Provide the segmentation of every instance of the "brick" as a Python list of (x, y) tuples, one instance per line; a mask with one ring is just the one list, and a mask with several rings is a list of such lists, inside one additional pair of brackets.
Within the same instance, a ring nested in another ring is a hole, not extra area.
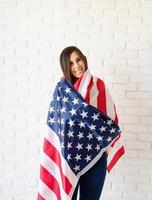
[(150, 113), (148, 107), (147, 109), (145, 108), (125, 108), (125, 114), (127, 115), (131, 115), (144, 116), (149, 116)]
[(127, 141), (127, 148), (138, 150), (150, 150), (151, 148), (151, 144), (147, 142), (143, 142), (133, 141)]
[(115, 1), (112, 0), (110, 3), (107, 1), (96, 1), (91, 3), (91, 7), (94, 8), (98, 8), (102, 9), (109, 8), (110, 9), (111, 8), (115, 8)]
[(149, 99), (150, 98), (150, 94), (147, 92), (127, 92), (127, 98), (132, 99)]
[(126, 9), (121, 8), (123, 9), (104, 9), (104, 16), (119, 17), (127, 17), (128, 15), (128, 10)]

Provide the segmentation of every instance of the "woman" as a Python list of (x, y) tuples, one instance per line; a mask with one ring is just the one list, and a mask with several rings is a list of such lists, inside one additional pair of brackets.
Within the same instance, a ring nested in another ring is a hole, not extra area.
[[(114, 165), (124, 152), (124, 149), (122, 145), (115, 145), (115, 143), (119, 144), (120, 138), (120, 131), (115, 107), (110, 95), (104, 83), (101, 79), (94, 77), (89, 73), (87, 59), (77, 47), (71, 46), (63, 50), (60, 56), (60, 63), (64, 78), (60, 81), (58, 83), (55, 89), (52, 100), (50, 104), (48, 115), (47, 124), (49, 128), (49, 133), (44, 142), (44, 152), (47, 156), (44, 160), (41, 166), (41, 172), (40, 177), (41, 181), (38, 199), (56, 200), (77, 200), (78, 190), (79, 188), (79, 200), (99, 200), (100, 198), (106, 175), (106, 170), (110, 171)], [(107, 157), (113, 148), (115, 151), (107, 167)]]
[[(76, 200), (77, 198), (78, 186), (80, 186), (80, 200), (99, 200), (102, 189), (104, 182), (106, 174), (107, 160), (107, 155), (106, 151), (103, 155), (95, 165), (83, 175), (80, 178), (72, 198), (72, 200)], [(79, 49), (75, 47), (66, 47), (62, 52), (60, 56), (60, 62), (61, 68), (65, 77), (65, 79), (69, 80), (74, 86), (76, 89), (78, 84), (77, 82), (83, 75), (88, 68), (87, 61), (86, 57), (85, 57)]]

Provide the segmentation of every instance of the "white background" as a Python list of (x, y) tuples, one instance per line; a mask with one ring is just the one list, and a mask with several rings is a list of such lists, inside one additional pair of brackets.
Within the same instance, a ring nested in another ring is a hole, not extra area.
[(126, 153), (124, 157), (107, 177), (104, 189), (102, 196), (102, 200), (152, 200), (152, 84), (152, 0), (0, 0), (0, 200), (36, 200), (38, 185), (40, 154), (44, 134), (46, 130), (46, 120), (49, 103), (50, 98), (56, 83), (62, 75), (59, 63), (59, 56), (63, 48), (72, 45), (76, 45), (87, 56), (90, 70), (95, 75), (104, 80), (108, 87), (116, 104), (121, 128), (124, 133), (124, 141), (126, 149)]

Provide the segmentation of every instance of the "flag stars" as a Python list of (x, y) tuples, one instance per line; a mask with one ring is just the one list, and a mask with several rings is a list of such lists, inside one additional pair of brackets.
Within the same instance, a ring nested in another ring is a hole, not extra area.
[(95, 149), (98, 151), (100, 150), (100, 146), (101, 145), (97, 144)]
[(73, 101), (72, 101), (75, 106), (76, 103), (77, 105), (79, 100), (75, 98)]
[(105, 140), (108, 142), (112, 141), (112, 138), (110, 136)]
[(81, 160), (81, 154), (76, 154), (76, 156), (74, 158), (77, 160), (75, 161)]
[(71, 127), (75, 125), (74, 123), (75, 121), (70, 119), (68, 123), (70, 126)]
[(85, 108), (87, 105), (87, 103), (83, 102), (82, 104), (83, 104)]
[(51, 126), (54, 122), (55, 124), (55, 118), (49, 118), (48, 122), (51, 123)]
[(68, 153), (67, 158), (68, 161), (71, 160), (71, 154), (69, 154)]
[(78, 136), (80, 141), (81, 138), (84, 138), (83, 134), (85, 134), (83, 132), (79, 132)]
[(102, 132), (106, 131), (106, 127), (102, 126), (99, 130)]
[(79, 123), (80, 128), (85, 127), (85, 122), (84, 124), (81, 120), (80, 125)]
[(60, 101), (61, 97), (57, 96), (57, 101)]
[(51, 112), (49, 113), (54, 112), (54, 108), (53, 107), (49, 107), (49, 112)]
[(103, 141), (103, 136), (98, 136), (97, 139), (99, 141)]
[(112, 120), (108, 120), (107, 123), (108, 125), (112, 125), (113, 123), (113, 121)]
[(70, 89), (71, 91), (71, 89), (67, 87), (65, 91), (66, 93), (67, 94), (71, 92)]
[(68, 142), (67, 147), (68, 149), (72, 148), (72, 141), (71, 143), (69, 142)]
[(83, 111), (80, 115), (82, 115), (83, 120), (85, 117), (89, 117), (87, 116), (88, 112)]
[(78, 143), (79, 144), (75, 147), (78, 149), (79, 152), (79, 150), (84, 148), (82, 148), (82, 144)]
[(96, 125), (91, 124), (91, 126), (89, 126), (90, 130), (95, 130), (96, 126)]
[(74, 170), (77, 171), (75, 172), (80, 171), (80, 166), (76, 165), (75, 164)]
[(115, 133), (116, 129), (114, 128), (113, 127), (110, 131), (110, 133)]
[(69, 131), (67, 134), (69, 138), (71, 137), (75, 137), (73, 135), (73, 131)]
[(62, 107), (61, 110), (62, 113), (66, 112), (66, 108), (64, 107)]
[(98, 120), (99, 120), (98, 117), (99, 117), (99, 113), (95, 114), (95, 112), (93, 116), (92, 115), (93, 121)]
[(89, 133), (89, 135), (87, 137), (89, 140), (93, 138), (93, 134)]
[(68, 102), (68, 98), (64, 97), (63, 100), (64, 104), (66, 102)]
[(87, 155), (88, 156), (84, 159), (88, 162), (91, 160), (91, 156)]
[(74, 114), (75, 116), (76, 114), (76, 109), (73, 109), (72, 107), (71, 111), (69, 111), (73, 117)]
[(92, 144), (88, 144), (86, 148), (88, 151), (92, 150)]

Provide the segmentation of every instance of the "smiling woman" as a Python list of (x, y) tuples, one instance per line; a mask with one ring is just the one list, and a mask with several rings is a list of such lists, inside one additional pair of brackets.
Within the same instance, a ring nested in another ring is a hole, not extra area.
[(61, 68), (66, 79), (70, 81), (73, 85), (75, 83), (77, 79), (81, 77), (88, 68), (87, 60), (85, 56), (77, 47), (71, 46), (72, 47), (68, 47), (63, 50), (60, 56), (60, 62)]
[(78, 195), (78, 189), (80, 196), (79, 200), (99, 200), (101, 195), (106, 175), (106, 170), (109, 172), (115, 164), (124, 153), (124, 148), (120, 141), (121, 137), (121, 133), (118, 122), (115, 106), (104, 82), (100, 79), (91, 75), (89, 71), (86, 57), (77, 47), (71, 46), (63, 50), (60, 56), (60, 63), (64, 78), (58, 82), (54, 92), (52, 100), (50, 104), (47, 121), (49, 132), (44, 141), (44, 159), (41, 166), (40, 180), (40, 186), (38, 200), (57, 200), (76, 200)]

